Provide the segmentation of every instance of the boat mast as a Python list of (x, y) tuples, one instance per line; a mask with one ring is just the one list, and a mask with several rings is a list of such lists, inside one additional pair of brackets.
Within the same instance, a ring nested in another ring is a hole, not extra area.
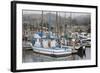
[[(61, 16), (60, 16), (60, 11), (58, 17), (59, 17), (59, 20), (58, 20), (58, 29), (59, 29), (58, 34), (59, 34), (59, 36), (60, 36), (60, 28), (59, 27), (60, 26), (60, 19), (61, 19)], [(59, 38), (60, 38), (60, 37)]]
[(51, 24), (51, 14), (49, 12), (48, 21), (48, 25), (49, 25), (48, 29), (49, 33), (48, 37), (50, 40), (50, 36)]
[(42, 12), (41, 19), (42, 17), (41, 22), (41, 34), (43, 29), (43, 27), (42, 29), (43, 25), (43, 10)]
[(58, 30), (57, 32), (58, 26), (58, 15), (57, 17), (58, 12), (56, 12), (56, 26), (57, 24), (56, 30), (56, 34), (58, 38)]

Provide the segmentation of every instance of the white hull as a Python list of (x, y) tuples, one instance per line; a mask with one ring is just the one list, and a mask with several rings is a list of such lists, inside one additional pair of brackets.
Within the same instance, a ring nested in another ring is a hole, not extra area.
[(54, 48), (56, 49), (50, 48), (41, 48), (35, 47), (31, 45), (32, 48), (34, 52), (45, 54), (50, 55), (64, 55), (71, 54), (72, 53), (72, 49), (66, 48), (67, 49), (63, 48)]

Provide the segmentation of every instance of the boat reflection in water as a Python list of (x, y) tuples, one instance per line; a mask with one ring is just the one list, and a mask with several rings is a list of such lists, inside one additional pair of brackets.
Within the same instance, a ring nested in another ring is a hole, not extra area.
[(23, 50), (23, 57), (22, 61), (25, 63), (32, 62), (45, 62), (58, 61), (63, 61), (76, 60), (86, 60), (91, 59), (90, 55), (91, 55), (90, 51), (91, 53), (91, 49), (90, 48), (86, 48), (86, 49), (84, 52), (81, 48), (77, 54), (72, 54), (59, 57), (50, 56), (37, 53), (33, 52), (34, 51), (30, 49), (26, 50)]

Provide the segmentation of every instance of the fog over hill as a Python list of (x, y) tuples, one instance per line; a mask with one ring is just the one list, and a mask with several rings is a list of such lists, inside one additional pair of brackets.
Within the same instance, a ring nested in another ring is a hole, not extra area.
[[(70, 25), (70, 23), (73, 25), (90, 25), (91, 23), (90, 24), (91, 20), (90, 14), (86, 13), (72, 13), (71, 17), (70, 18), (70, 13), (66, 15), (66, 19), (65, 16), (59, 15), (57, 17), (57, 22), (56, 21), (56, 14), (50, 13), (46, 13), (44, 14), (43, 15), (43, 22), (50, 23), (48, 22), (51, 21), (50, 24), (52, 25), (57, 23), (60, 24), (62, 24), (60, 25), (65, 24)], [(25, 14), (23, 14), (23, 23), (34, 24), (40, 24), (42, 20), (42, 14), (38, 14), (34, 13), (36, 14), (30, 13), (31, 14), (27, 13)], [(50, 18), (50, 20), (48, 19)]]

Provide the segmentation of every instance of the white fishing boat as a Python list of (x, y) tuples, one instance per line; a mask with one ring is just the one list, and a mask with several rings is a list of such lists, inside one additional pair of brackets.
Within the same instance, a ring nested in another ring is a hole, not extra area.
[[(33, 45), (33, 43), (30, 43), (31, 46), (34, 52), (35, 52), (48, 55), (53, 55), (57, 56), (62, 55), (67, 55), (72, 53), (72, 48), (71, 48), (67, 46), (63, 46), (63, 45), (59, 47), (58, 48), (57, 43), (55, 39), (50, 40), (52, 39), (46, 39), (42, 38), (42, 46), (40, 41), (41, 39), (38, 34), (34, 34), (35, 41)], [(53, 38), (53, 37), (52, 36), (52, 38)]]

